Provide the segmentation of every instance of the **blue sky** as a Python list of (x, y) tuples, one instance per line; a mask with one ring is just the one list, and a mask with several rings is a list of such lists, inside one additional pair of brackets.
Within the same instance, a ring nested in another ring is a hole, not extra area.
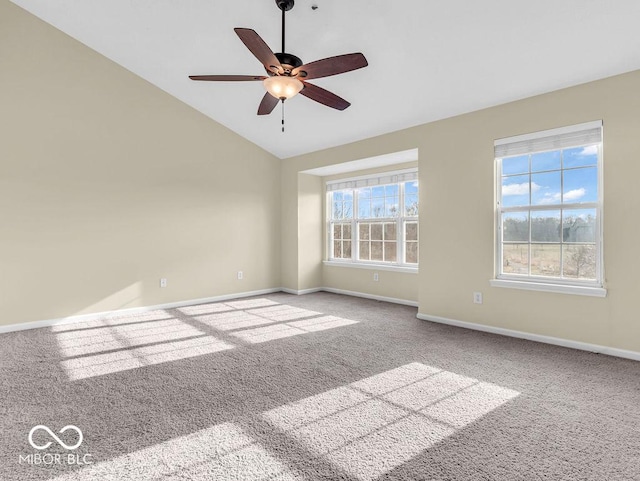
[[(363, 218), (372, 217), (393, 217), (398, 215), (399, 201), (399, 189), (398, 184), (391, 184), (357, 189), (359, 217)], [(351, 189), (346, 191), (335, 191), (333, 194), (333, 219), (339, 219), (343, 218), (343, 213), (348, 212), (352, 212), (353, 204), (353, 197)], [(418, 181), (413, 181), (409, 182), (405, 182), (405, 209), (418, 202)]]
[(597, 146), (591, 146), (539, 153), (531, 155), (531, 172), (529, 172), (529, 155), (506, 158), (502, 160), (502, 206), (507, 207), (523, 205), (528, 205), (531, 192), (531, 205), (548, 205), (564, 203), (596, 202), (598, 198), (597, 185)]

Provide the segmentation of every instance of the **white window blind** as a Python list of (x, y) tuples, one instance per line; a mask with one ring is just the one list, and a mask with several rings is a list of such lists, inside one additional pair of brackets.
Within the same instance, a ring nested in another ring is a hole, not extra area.
[(417, 170), (410, 170), (412, 171), (399, 172), (384, 175), (361, 177), (336, 181), (331, 181), (327, 182), (326, 188), (328, 192), (349, 189), (354, 189), (373, 186), (391, 184), (418, 180), (418, 174)]
[(549, 130), (519, 136), (496, 140), (494, 143), (495, 149), (495, 158), (502, 158), (538, 152), (556, 150), (592, 144), (597, 144), (602, 142), (602, 121), (599, 120), (569, 127)]

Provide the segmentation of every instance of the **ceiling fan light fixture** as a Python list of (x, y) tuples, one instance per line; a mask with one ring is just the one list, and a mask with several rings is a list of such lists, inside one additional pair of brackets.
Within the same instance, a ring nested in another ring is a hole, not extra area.
[(304, 86), (302, 82), (296, 78), (285, 76), (273, 76), (265, 79), (263, 82), (266, 89), (272, 96), (280, 100), (292, 98), (300, 92)]

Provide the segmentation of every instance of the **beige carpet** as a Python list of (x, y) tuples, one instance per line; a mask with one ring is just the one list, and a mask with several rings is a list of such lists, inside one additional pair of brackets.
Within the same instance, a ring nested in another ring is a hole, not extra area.
[(325, 293), (297, 296), (282, 294), (169, 310), (0, 335), (0, 480), (12, 480), (327, 480), (640, 480), (640, 363), (419, 321), (414, 308)]

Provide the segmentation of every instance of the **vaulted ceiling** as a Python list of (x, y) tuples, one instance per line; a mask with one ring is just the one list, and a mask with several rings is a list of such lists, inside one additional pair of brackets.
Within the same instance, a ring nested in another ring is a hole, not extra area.
[(444, 0), (298, 0), (287, 16), (287, 51), (307, 62), (344, 53), (363, 52), (370, 64), (366, 68), (313, 82), (352, 102), (351, 107), (341, 113), (299, 95), (286, 102), (286, 132), (280, 133), (280, 107), (269, 116), (256, 116), (256, 110), (265, 90), (261, 82), (216, 83), (190, 81), (188, 74), (235, 74), (264, 75), (264, 70), (233, 32), (234, 27), (253, 28), (276, 51), (280, 51), (280, 13), (273, 0), (187, 0), (11, 0), (76, 39), (277, 156), (283, 158), (335, 146), (443, 118), (633, 70), (640, 69), (640, 3), (636, 0)]

